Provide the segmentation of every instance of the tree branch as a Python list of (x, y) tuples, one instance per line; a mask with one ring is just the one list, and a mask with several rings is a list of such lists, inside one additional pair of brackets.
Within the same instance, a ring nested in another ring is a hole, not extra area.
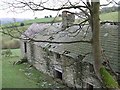
[(86, 41), (88, 40), (84, 41), (86, 40), (75, 41), (71, 41), (63, 42), (51, 41), (40, 40), (36, 40), (31, 38), (25, 40), (28, 40), (36, 42), (41, 42), (48, 43), (61, 44), (65, 44), (78, 43), (82, 42), (85, 43), (91, 43), (91, 41)]
[[(24, 5), (18, 6), (14, 3), (7, 3), (9, 4), (16, 8), (22, 8), (28, 6), (31, 10), (38, 11), (48, 10), (57, 11), (65, 9), (70, 9), (74, 8), (74, 9), (82, 7), (80, 8), (87, 8), (87, 7), (82, 5), (70, 6), (65, 6), (58, 8), (50, 8), (43, 6), (40, 4), (36, 4), (33, 2), (24, 2), (20, 1), (18, 2)], [(31, 7), (34, 6), (35, 6), (35, 8)]]

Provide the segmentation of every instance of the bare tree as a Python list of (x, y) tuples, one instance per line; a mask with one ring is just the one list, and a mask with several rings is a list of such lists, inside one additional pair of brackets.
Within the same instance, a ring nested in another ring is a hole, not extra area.
[[(69, 25), (68, 27), (74, 26), (75, 25), (79, 25), (81, 29), (86, 23), (89, 25), (88, 28), (88, 30), (90, 26), (92, 30), (92, 39), (89, 41), (79, 40), (81, 41), (61, 42), (45, 41), (40, 40), (36, 40), (32, 38), (28, 37), (28, 41), (29, 40), (36, 42), (44, 42), (60, 44), (62, 43), (63, 44), (77, 43), (79, 42), (90, 43), (92, 46), (94, 61), (94, 68), (97, 76), (101, 82), (104, 82), (101, 76), (100, 71), (102, 67), (103, 69), (102, 60), (101, 62), (102, 53), (102, 49), (99, 37), (100, 31), (100, 24), (99, 11), (100, 6), (106, 6), (113, 2), (116, 3), (114, 0), (110, 1), (106, 4), (100, 5), (100, 1), (98, 0), (97, 1), (93, 0), (89, 1), (90, 0), (86, 0), (86, 2), (82, 0), (80, 0), (72, 2), (71, 0), (67, 0), (63, 2), (63, 0), (58, 0), (56, 1), (60, 3), (60, 5), (56, 7), (53, 7), (45, 6), (51, 1), (47, 0), (44, 2), (42, 1), (38, 3), (38, 2), (36, 3), (31, 1), (27, 1), (15, 0), (16, 1), (11, 3), (9, 2), (4, 2), (7, 3), (9, 6), (9, 8), (16, 9), (20, 8), (24, 11), (28, 10), (39, 11), (47, 10), (56, 11), (64, 10), (69, 9), (76, 9), (81, 10), (79, 11), (83, 14), (71, 12), (67, 10), (66, 12), (69, 13), (71, 13), (77, 16), (83, 20), (84, 21), (82, 21), (78, 23)], [(75, 33), (77, 33), (74, 35), (77, 35), (80, 31), (80, 29), (73, 31), (72, 34)], [(15, 37), (8, 32), (4, 32), (2, 33), (7, 34), (9, 33), (10, 36)], [(66, 27), (62, 29), (65, 30), (65, 28), (68, 28)], [(118, 88), (117, 86), (114, 88)], [(20, 39), (22, 39), (21, 37)]]

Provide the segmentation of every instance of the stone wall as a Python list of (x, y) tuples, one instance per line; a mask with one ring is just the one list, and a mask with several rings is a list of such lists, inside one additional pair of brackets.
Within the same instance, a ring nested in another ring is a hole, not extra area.
[[(60, 55), (58, 59), (58, 56), (56, 56), (60, 54), (53, 52), (52, 52), (41, 47), (37, 45), (32, 42), (27, 42), (27, 55), (26, 53), (29, 63), (34, 65), (39, 71), (43, 71), (42, 72), (47, 74), (53, 77), (57, 77), (55, 75), (55, 70), (59, 71), (60, 73), (61, 71), (62, 77), (62, 81), (67, 84), (67, 85), (71, 87), (76, 87), (74, 86), (81, 88), (81, 87), (88, 88), (86, 87), (91, 86), (98, 87), (99, 85), (100, 84), (96, 82), (98, 81), (89, 74), (93, 73), (94, 76), (93, 68), (92, 71), (91, 73), (90, 67), (92, 66), (88, 63), (82, 62), (78, 59), (78, 60), (68, 56), (64, 55)], [(25, 54), (24, 49), (23, 43), (24, 45), (24, 42), (20, 43), (23, 44), (20, 46), (23, 46), (22, 48), (22, 52), (24, 52), (21, 54)]]
[(22, 40), (21, 39), (20, 44), (21, 54), (21, 58), (23, 58), (25, 54), (25, 50), (24, 52), (25, 48), (24, 45), (24, 41)]
[(68, 86), (72, 86), (70, 85), (74, 86), (75, 82), (74, 80), (75, 80), (74, 67), (74, 59), (66, 56), (62, 55), (63, 67), (63, 78), (64, 82), (68, 84)]
[[(81, 62), (78, 58), (78, 60), (68, 56), (64, 55), (60, 55), (58, 59), (58, 56), (56, 56), (60, 54), (53, 52), (52, 52), (41, 47), (37, 45), (32, 42), (28, 42), (26, 43), (27, 47), (27, 50), (26, 55), (29, 63), (33, 65), (40, 71), (42, 71), (42, 72), (47, 74), (53, 77), (56, 77), (56, 72), (55, 72), (56, 70), (60, 72), (61, 72), (62, 76), (62, 81), (68, 85), (68, 86), (73, 87), (77, 87), (81, 88), (82, 87), (86, 88), (90, 86), (98, 87), (100, 86), (96, 79), (91, 76), (93, 74), (94, 76), (93, 68), (92, 66), (92, 70), (90, 70), (91, 66), (89, 63)], [(22, 55), (23, 57), (25, 53), (24, 42), (21, 42), (21, 47)]]
[(35, 44), (34, 53), (35, 53), (35, 57), (34, 66), (39, 70), (45, 73), (47, 72), (46, 69), (46, 62), (44, 58), (45, 53), (42, 48), (36, 45)]
[(31, 50), (31, 45), (28, 41), (27, 43), (27, 56), (28, 62), (32, 64), (32, 63), (33, 59), (32, 61)]

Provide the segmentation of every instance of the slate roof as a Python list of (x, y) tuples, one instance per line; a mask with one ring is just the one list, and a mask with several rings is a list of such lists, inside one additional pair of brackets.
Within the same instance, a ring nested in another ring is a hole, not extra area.
[(115, 25), (103, 25), (105, 26), (101, 27), (101, 40), (102, 46), (105, 51), (106, 54), (110, 61), (111, 67), (118, 72), (120, 72), (119, 70), (120, 68), (120, 59), (119, 61), (120, 56), (117, 54), (120, 52), (118, 47), (119, 45), (118, 38), (119, 28), (118, 30), (119, 27)]
[(49, 24), (45, 24), (41, 23), (40, 24), (36, 23), (34, 23), (22, 34), (23, 36), (21, 37), (28, 37), (32, 38), (36, 36), (38, 34), (45, 35), (43, 34), (47, 34), (51, 33), (46, 30), (51, 30), (51, 32), (56, 32), (53, 30), (57, 30), (58, 31), (57, 27), (58, 29), (60, 27), (60, 23), (54, 23), (52, 26), (49, 22)]
[[(81, 32), (78, 35), (74, 37), (70, 37), (69, 34), (70, 36), (69, 32), (72, 32), (78, 29), (79, 27), (80, 26), (76, 26), (70, 27), (65, 30), (61, 31), (61, 25), (59, 25), (57, 23), (52, 26), (48, 24), (43, 25), (39, 24), (35, 24), (36, 27), (33, 27), (32, 26), (27, 30), (35, 30), (37, 34), (35, 37), (36, 39), (40, 40), (55, 41), (59, 42), (70, 41), (86, 40), (90, 40), (92, 34), (90, 29), (87, 31), (86, 31), (86, 27), (82, 28), (84, 29), (79, 31)], [(114, 70), (118, 72), (119, 72), (120, 65), (120, 61), (118, 59), (120, 58), (118, 54), (118, 26), (112, 25), (102, 25), (101, 28), (101, 32), (100, 37), (102, 45), (103, 50), (104, 49), (107, 56), (108, 58), (109, 56), (110, 63), (113, 69)], [(38, 42), (33, 43), (35, 44), (42, 47), (49, 49), (51, 51), (68, 56), (75, 58), (78, 58), (78, 56), (83, 55), (87, 54), (85, 53), (91, 53), (89, 54), (82, 60), (91, 63), (93, 63), (92, 50), (92, 48), (90, 44), (88, 43), (80, 43), (64, 44), (53, 44)], [(82, 37), (86, 34), (84, 33), (87, 32), (87, 33), (86, 37), (84, 38)], [(34, 26), (34, 24), (32, 25)], [(39, 30), (39, 34), (38, 32)]]
[[(83, 50), (82, 50), (84, 45), (84, 47), (86, 47), (90, 48), (91, 47), (90, 44), (84, 43), (80, 43), (64, 44), (51, 44), (47, 43), (47, 44), (45, 43), (37, 42), (34, 44), (40, 45), (38, 46), (45, 47), (46, 45), (50, 45), (52, 46), (48, 48), (49, 50), (57, 53), (62, 54), (66, 51), (68, 51), (71, 53), (65, 54), (74, 58), (76, 58), (78, 55), (79, 57), (79, 54), (83, 55), (87, 53), (88, 51), (89, 53), (89, 49)], [(91, 38), (91, 32), (89, 29), (89, 32), (87, 36), (88, 37), (83, 38), (84, 35), (86, 31), (84, 29), (82, 30), (81, 31), (77, 36), (73, 37), (69, 37), (69, 33), (70, 31), (73, 32), (73, 31), (78, 29), (80, 27), (78, 26), (73, 26), (75, 27), (71, 27), (67, 29), (64, 31), (62, 31), (56, 34), (48, 35), (42, 35), (38, 34), (36, 37), (36, 39), (40, 40), (53, 41), (62, 42), (69, 41), (67, 42), (73, 41), (86, 40), (90, 40)], [(52, 31), (50, 27), (47, 33), (51, 32)], [(50, 40), (50, 38), (51, 37), (54, 39)], [(57, 27), (56, 30), (58, 30)], [(60, 28), (59, 30), (61, 30)]]

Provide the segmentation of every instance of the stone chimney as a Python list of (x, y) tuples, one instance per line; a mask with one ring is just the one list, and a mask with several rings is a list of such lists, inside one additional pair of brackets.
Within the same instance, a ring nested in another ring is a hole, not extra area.
[(63, 11), (62, 14), (62, 27), (65, 28), (69, 27), (70, 26), (74, 23), (75, 19), (75, 15), (70, 13), (67, 11)]

